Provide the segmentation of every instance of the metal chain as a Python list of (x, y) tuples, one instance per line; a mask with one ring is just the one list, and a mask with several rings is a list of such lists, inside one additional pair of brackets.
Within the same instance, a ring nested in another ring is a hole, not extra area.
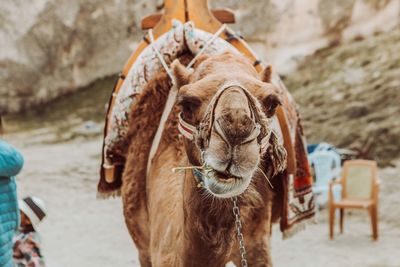
[(248, 267), (246, 255), (245, 245), (244, 244), (244, 240), (242, 232), (242, 225), (240, 219), (240, 213), (239, 208), (237, 205), (237, 197), (233, 197), (232, 199), (233, 205), (233, 213), (235, 217), (235, 222), (237, 237), (239, 244), (239, 248), (241, 260), (241, 266), (244, 267)]

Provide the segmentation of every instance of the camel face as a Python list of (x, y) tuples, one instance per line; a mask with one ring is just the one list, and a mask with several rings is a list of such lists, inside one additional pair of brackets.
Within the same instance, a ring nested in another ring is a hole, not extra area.
[(252, 117), (252, 111), (250, 108), (247, 97), (241, 88), (234, 86), (222, 93), (215, 108), (214, 119), (208, 146), (204, 151), (203, 155), (204, 163), (212, 169), (204, 182), (207, 189), (215, 196), (224, 198), (238, 195), (244, 192), (250, 183), (254, 172), (257, 168), (260, 158), (260, 147), (257, 141), (258, 134), (260, 133), (257, 124)]
[(182, 116), (185, 121), (199, 129), (195, 135), (196, 146), (187, 145), (187, 155), (199, 164), (205, 164), (204, 187), (214, 196), (220, 198), (228, 198), (242, 194), (249, 186), (265, 149), (263, 139), (268, 138), (271, 131), (267, 117), (271, 117), (279, 101), (274, 93), (266, 88), (267, 84), (261, 80), (250, 63), (239, 56), (230, 54), (224, 54), (206, 59), (196, 67), (193, 72), (189, 72), (181, 65), (177, 63), (173, 64), (174, 73), (179, 87), (179, 101), (182, 111)]

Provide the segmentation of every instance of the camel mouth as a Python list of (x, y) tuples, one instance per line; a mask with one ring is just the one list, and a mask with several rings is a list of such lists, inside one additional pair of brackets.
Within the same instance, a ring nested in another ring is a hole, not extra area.
[(227, 172), (222, 172), (215, 170), (213, 170), (214, 178), (218, 180), (219, 182), (224, 183), (230, 183), (235, 181), (241, 179), (241, 177), (236, 176)]
[(237, 196), (241, 194), (246, 190), (250, 183), (251, 177), (238, 177), (226, 172), (221, 172), (214, 170), (210, 170), (208, 173), (204, 181), (204, 185), (207, 190), (214, 196), (218, 198), (229, 198)]

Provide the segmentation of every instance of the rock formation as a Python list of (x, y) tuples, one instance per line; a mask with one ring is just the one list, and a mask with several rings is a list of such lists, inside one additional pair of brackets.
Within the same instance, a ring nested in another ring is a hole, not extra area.
[[(141, 17), (155, 11), (162, 1), (158, 0), (31, 0), (28, 5), (24, 0), (3, 1), (0, 5), (0, 85), (0, 112), (14, 112), (28, 109), (50, 101), (56, 98), (85, 86), (98, 79), (119, 72), (141, 35), (140, 24)], [(400, 0), (275, 0), (259, 1), (220, 0), (211, 2), (212, 7), (228, 7), (236, 11), (237, 23), (232, 27), (240, 32), (252, 45), (263, 60), (269, 59), (279, 72), (288, 73), (294, 69), (299, 58), (331, 43), (349, 40), (357, 36), (368, 36), (377, 31), (389, 30), (399, 24)]]

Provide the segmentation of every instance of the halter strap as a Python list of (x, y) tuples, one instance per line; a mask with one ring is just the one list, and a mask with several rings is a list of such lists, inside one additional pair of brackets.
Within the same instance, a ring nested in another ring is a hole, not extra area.
[[(206, 111), (206, 113), (199, 127), (199, 131), (198, 146), (202, 149), (209, 145), (208, 143), (213, 127), (215, 113), (215, 109), (222, 94), (228, 89), (232, 87), (237, 87), (241, 89), (246, 96), (251, 114), (251, 118), (255, 120), (256, 124), (261, 120), (257, 111), (257, 106), (256, 101), (246, 88), (242, 86), (239, 82), (235, 81), (231, 81), (224, 84), (219, 88), (217, 92), (211, 100), (209, 105)], [(260, 145), (263, 138), (260, 135), (261, 132), (265, 133), (265, 131), (260, 124), (256, 129), (257, 133), (258, 131), (257, 137), (258, 142)]]
[(182, 113), (179, 114), (179, 119), (178, 128), (181, 134), (190, 140), (194, 140), (194, 135), (196, 131), (197, 130), (195, 126), (192, 125), (185, 121), (182, 117)]
[[(212, 124), (208, 128), (207, 136), (211, 135), (213, 120), (214, 122), (214, 111), (220, 97), (224, 91), (232, 87), (238, 87), (244, 91), (247, 97), (251, 97), (247, 90), (240, 83), (236, 82), (231, 82), (223, 84), (218, 90), (212, 99), (209, 106), (206, 111), (206, 115), (205, 116), (200, 124), (200, 129), (193, 125), (192, 125), (184, 120), (181, 113), (179, 115), (179, 119), (178, 128), (181, 134), (191, 141), (195, 139), (195, 135), (199, 134), (203, 127), (207, 127), (207, 124)], [(245, 140), (249, 140), (255, 138), (256, 138), (260, 135), (261, 131), (261, 125), (256, 122), (256, 126), (255, 131)], [(257, 121), (257, 117), (255, 109), (251, 103), (249, 103), (249, 106), (251, 114), (251, 118)], [(210, 116), (208, 123), (203, 122), (207, 116)], [(266, 136), (269, 137), (270, 133)], [(250, 98), (248, 102), (251, 102)], [(261, 139), (259, 143), (261, 144)]]
[[(182, 116), (182, 113), (179, 114), (179, 119), (178, 128), (181, 134), (190, 140), (194, 140), (195, 135), (197, 130), (197, 128), (184, 120)], [(233, 86), (241, 86), (237, 84), (230, 83), (228, 84), (224, 84), (218, 91), (216, 95), (219, 96), (224, 90), (229, 88)], [(215, 103), (213, 106), (214, 106), (217, 104)], [(213, 113), (213, 109), (211, 112)], [(213, 101), (214, 100), (210, 101), (213, 102)]]

